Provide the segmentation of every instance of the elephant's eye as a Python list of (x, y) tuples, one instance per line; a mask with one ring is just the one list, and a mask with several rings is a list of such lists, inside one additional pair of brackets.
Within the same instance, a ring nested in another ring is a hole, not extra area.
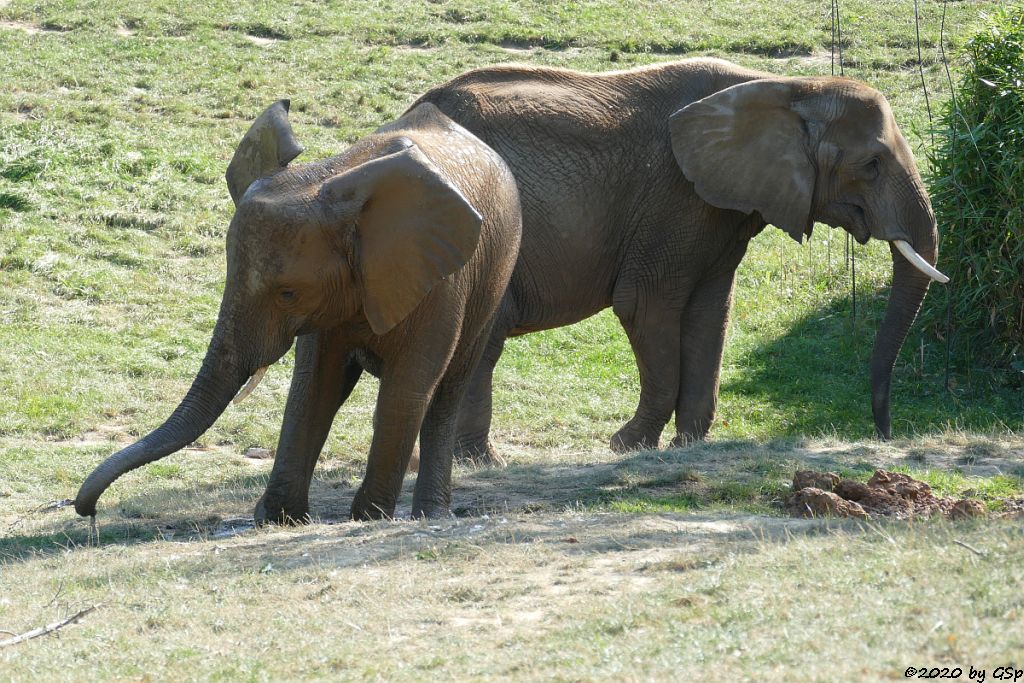
[(279, 300), (285, 304), (295, 303), (294, 302), (297, 298), (298, 294), (294, 290), (288, 289), (281, 289), (278, 295)]
[(876, 180), (880, 173), (880, 161), (878, 157), (874, 157), (865, 164), (864, 169), (865, 176), (870, 180)]

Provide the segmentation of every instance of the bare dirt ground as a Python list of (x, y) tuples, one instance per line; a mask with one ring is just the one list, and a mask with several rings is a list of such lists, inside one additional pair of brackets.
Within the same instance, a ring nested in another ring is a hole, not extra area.
[[(482, 532), (503, 519), (501, 534), (520, 527), (527, 536), (542, 513), (558, 529), (560, 514), (605, 511), (609, 500), (655, 499), (692, 494), (703, 508), (709, 503), (700, 496), (717, 487), (742, 487), (716, 507), (726, 513), (759, 512), (758, 533), (784, 527), (803, 528), (800, 522), (787, 519), (781, 502), (795, 471), (802, 469), (871, 473), (874, 469), (908, 468), (920, 472), (952, 472), (971, 480), (1024, 474), (1024, 441), (1020, 437), (988, 438), (951, 435), (891, 443), (814, 440), (760, 444), (742, 441), (711, 442), (683, 450), (643, 452), (620, 456), (601, 449), (590, 451), (556, 451), (502, 446), (510, 465), (502, 468), (457, 466), (453, 481), (452, 509), (457, 518), (435, 523), (456, 535)], [(251, 506), (262, 490), (273, 460), (251, 458), (230, 448), (186, 449), (172, 458), (183, 471), (164, 486), (158, 481), (138, 493), (123, 479), (101, 501), (100, 524), (161, 529), (165, 537), (221, 536), (252, 528)], [(328, 460), (320, 465), (310, 492), (311, 515), (318, 524), (347, 526), (350, 503), (362, 474), (359, 466)], [(44, 534), (66, 534), (78, 527), (70, 509), (40, 517), (30, 511), (53, 500), (26, 500), (23, 509), (8, 505), (0, 515), (0, 531), (16, 521), (23, 532), (29, 528)], [(96, 448), (108, 443), (113, 451), (133, 439), (118, 428), (108, 428), (54, 444), (77, 448)], [(409, 474), (396, 510), (396, 520), (409, 518), (415, 474)], [(381, 537), (403, 539), (411, 527), (400, 523)], [(749, 490), (769, 490), (755, 501), (742, 500)], [(572, 517), (582, 528), (566, 530), (568, 536), (585, 532), (589, 524)], [(636, 531), (645, 523), (643, 516), (627, 516)], [(74, 486), (67, 487), (54, 498), (73, 498)], [(660, 516), (652, 522), (657, 531)]]
[[(5, 20), (0, 22), (0, 29), (14, 30), (21, 31), (30, 35), (62, 33), (59, 29), (42, 26), (20, 21), (11, 21)], [(0, 7), (7, 3), (0, 1)]]
[[(531, 449), (505, 449), (513, 464), (498, 469), (471, 465), (457, 466), (453, 484), (452, 519), (431, 521), (427, 527), (409, 520), (415, 474), (408, 474), (392, 523), (371, 524), (373, 544), (363, 525), (351, 523), (347, 515), (362, 473), (330, 462), (320, 465), (309, 495), (314, 525), (304, 528), (329, 527), (344, 548), (351, 528), (360, 548), (349, 565), (388, 557), (397, 549), (419, 548), (421, 538), (437, 538), (494, 540), (495, 535), (539, 540), (560, 535), (581, 547), (601, 534), (625, 533), (642, 537), (649, 531), (652, 537), (640, 547), (664, 544), (663, 517), (654, 518), (648, 531), (643, 515), (621, 515), (613, 519), (603, 512), (585, 512), (606, 495), (642, 486), (647, 495), (670, 495), (692, 486), (695, 480), (732, 476), (738, 466), (757, 456), (757, 448), (719, 448), (697, 451), (650, 452), (621, 456), (602, 451), (564, 451), (554, 454)], [(186, 448), (173, 458), (186, 467), (191, 464), (224, 472), (218, 461), (233, 466), (235, 475), (220, 483), (201, 472), (189, 473), (184, 502), (178, 485), (149, 487), (137, 492), (126, 477), (108, 492), (98, 519), (99, 525), (157, 530), (164, 540), (185, 541), (233, 537), (253, 529), (251, 505), (258, 496), (273, 463), (272, 459), (250, 457), (222, 447)], [(66, 486), (49, 499), (32, 499), (23, 510), (11, 505), (0, 513), (0, 530), (57, 537), (83, 531), (88, 523), (75, 517), (70, 506), (59, 504), (73, 497), (74, 486)], [(55, 446), (96, 449), (108, 443), (114, 451), (133, 439), (115, 427), (87, 432), (77, 438), (52, 442)], [(760, 533), (790, 525), (802, 529), (805, 521), (740, 515)], [(713, 515), (693, 523), (706, 534), (739, 533), (733, 514), (719, 524)], [(5, 439), (6, 447), (28, 446), (31, 441)]]

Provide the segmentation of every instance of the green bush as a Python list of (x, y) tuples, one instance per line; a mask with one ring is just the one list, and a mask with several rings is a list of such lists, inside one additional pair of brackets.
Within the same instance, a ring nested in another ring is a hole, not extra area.
[(928, 181), (941, 235), (940, 269), (953, 279), (942, 296), (933, 296), (925, 313), (926, 323), (942, 338), (947, 332), (947, 303), (951, 303), (953, 343), (958, 362), (1024, 371), (1024, 9), (995, 13), (987, 28), (967, 42), (968, 64), (952, 98), (944, 108), (939, 126), (941, 140), (930, 153), (931, 169)]

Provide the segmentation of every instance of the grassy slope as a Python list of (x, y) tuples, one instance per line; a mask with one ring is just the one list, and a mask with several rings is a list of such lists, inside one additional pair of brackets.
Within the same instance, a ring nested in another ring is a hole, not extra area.
[[(158, 423), (189, 383), (206, 343), (221, 286), (223, 236), (231, 208), (221, 178), (227, 160), (250, 118), (278, 96), (293, 97), (295, 126), (310, 159), (326, 155), (397, 115), (424, 88), (474, 65), (517, 59), (599, 70), (672, 57), (624, 50), (695, 47), (780, 73), (827, 73), (828, 22), (814, 2), (781, 2), (743, 22), (739, 3), (720, 3), (709, 14), (647, 2), (631, 9), (617, 3), (596, 3), (579, 12), (562, 5), (412, 3), (401, 15), (386, 3), (359, 5), (347, 12), (340, 6), (215, 3), (200, 11), (188, 5), (119, 11), (114, 4), (85, 9), (73, 3), (12, 4), (3, 11), (9, 18), (53, 30), (33, 35), (7, 28), (0, 33), (9, 88), (0, 94), (1, 191), (17, 198), (19, 210), (1, 209), (0, 272), (3, 286), (0, 374), (0, 435), (69, 438), (112, 423), (134, 432)], [(774, 230), (759, 237), (742, 269), (723, 382), (720, 436), (764, 438), (834, 430), (850, 438), (869, 437), (866, 363), (889, 272), (885, 247), (858, 248), (861, 320), (849, 323), (849, 277), (842, 264), (843, 233), (819, 227), (817, 239), (802, 249)], [(577, 327), (512, 341), (499, 374), (497, 430), (501, 440), (538, 445), (602, 443), (633, 410), (638, 381), (627, 342), (608, 312)], [(982, 376), (951, 396), (940, 389), (941, 348), (927, 340), (922, 368), (918, 336), (913, 335), (895, 376), (894, 420), (898, 433), (929, 432), (949, 424), (976, 429), (1022, 424), (1018, 394), (993, 388)], [(914, 69), (900, 67), (912, 56), (906, 21), (891, 22), (863, 3), (847, 5), (846, 53), (859, 67), (849, 71), (887, 91), (908, 131), (926, 122)], [(207, 441), (272, 445), (288, 376), (286, 361), (251, 405), (226, 415)], [(331, 438), (330, 451), (359, 452), (368, 435), (360, 417)], [(966, 35), (985, 3), (954, 3), (947, 23), (952, 37)], [(510, 53), (494, 44), (580, 46), (569, 50)], [(933, 6), (925, 18), (926, 52), (934, 59), (937, 17)], [(927, 73), (936, 98), (943, 96), (943, 73), (934, 65)], [(280, 37), (267, 47), (251, 42), (249, 35)]]
[[(223, 284), (223, 235), (231, 213), (222, 170), (251, 118), (277, 97), (292, 97), (292, 121), (310, 159), (328, 155), (395, 116), (425, 88), (474, 66), (512, 60), (602, 70), (696, 54), (713, 54), (784, 74), (828, 74), (829, 19), (823, 2), (700, 2), (304, 2), (120, 3), (14, 2), (0, 8), (0, 298), (0, 536), (0, 595), (18, 586), (34, 586), (25, 600), (0, 599), (0, 628), (24, 629), (53, 614), (54, 572), (71, 573), (67, 604), (116, 596), (113, 623), (83, 629), (70, 650), (48, 649), (44, 670), (87, 655), (90, 637), (127, 645), (158, 642), (149, 662), (112, 661), (110, 670), (124, 677), (169, 666), (175, 652), (209, 672), (219, 651), (234, 652), (247, 616), (228, 612), (211, 591), (224, 584), (224, 601), (269, 590), (289, 599), (334, 570), (340, 595), (363, 591), (339, 608), (353, 615), (387, 597), (412, 608), (424, 602), (443, 612), (453, 601), (429, 596), (430, 584), (405, 601), (394, 589), (350, 588), (353, 577), (330, 560), (281, 579), (204, 560), (183, 572), (205, 588), (193, 602), (175, 604), (176, 548), (159, 543), (62, 555), (50, 554), (55, 542), (82, 542), (85, 531), (67, 517), (23, 517), (40, 502), (71, 496), (87, 471), (118, 444), (158, 424), (185, 391), (204, 352)], [(741, 270), (726, 360), (715, 449), (766, 451), (712, 477), (698, 459), (684, 470), (703, 476), (697, 491), (678, 473), (618, 470), (612, 479), (545, 505), (634, 512), (702, 509), (771, 511), (787, 471), (801, 459), (758, 444), (770, 438), (825, 434), (825, 446), (870, 436), (866, 363), (889, 277), (885, 247), (857, 247), (858, 321), (850, 322), (849, 277), (843, 265), (843, 233), (820, 226), (811, 245), (800, 248), (775, 230), (759, 236)], [(632, 412), (638, 388), (632, 354), (613, 316), (605, 313), (579, 325), (510, 341), (498, 375), (496, 439), (521, 467), (506, 476), (462, 471), (464, 503), (472, 509), (480, 490), (501, 492), (520, 474), (533, 489), (551, 482), (543, 468), (610, 460), (601, 445)], [(274, 446), (290, 374), (287, 356), (248, 402), (228, 412), (200, 443), (214, 451), (181, 453), (120, 482), (106, 499), (105, 539), (152, 539), (158, 526), (205, 529), (220, 516), (246, 515), (268, 470), (233, 455), (250, 445)], [(523, 636), (503, 653), (510, 668), (539, 646), (546, 654), (525, 673), (571, 675), (616, 675), (626, 657), (655, 658), (651, 674), (665, 674), (681, 662), (664, 640), (645, 646), (643, 634), (653, 629), (685, 641), (700, 626), (731, 620), (745, 597), (772, 591), (780, 579), (772, 564), (788, 554), (785, 544), (739, 548), (728, 544), (719, 550), (732, 568), (751, 552), (763, 574), (732, 574), (722, 610), (688, 612), (674, 571), (656, 572), (638, 613), (682, 599), (665, 623), (624, 623), (634, 603), (615, 604), (614, 593), (584, 610), (593, 615), (548, 640)], [(1022, 395), (979, 372), (959, 367), (953, 394), (941, 390), (941, 347), (914, 333), (896, 369), (894, 431), (933, 439), (897, 443), (899, 452), (924, 453), (910, 465), (928, 476), (931, 454), (957, 447), (969, 465), (975, 451), (1006, 450), (1013, 463), (1018, 442), (961, 436), (960, 429), (994, 432), (1024, 427)], [(848, 73), (883, 89), (916, 147), (926, 126), (909, 6), (881, 12), (873, 1), (843, 2)], [(367, 380), (339, 416), (317, 481), (323, 516), (339, 515), (364, 462), (375, 385)], [(975, 583), (1020, 584), (1008, 565), (965, 564), (941, 529), (907, 537), (908, 551), (872, 558), (927, 578), (958, 570)], [(261, 652), (250, 665), (228, 656), (222, 676), (269, 677), (282, 665), (266, 649), (294, 619), (259, 613), (252, 634)], [(944, 74), (936, 63), (940, 4), (923, 2), (926, 78), (934, 98), (945, 96)], [(210, 611), (210, 631), (232, 636), (200, 645), (152, 633), (187, 622), (186, 610)], [(994, 0), (949, 3), (948, 46), (967, 36)], [(491, 539), (478, 565), (435, 565), (485, 583), (512, 551)], [(424, 677), (431, 669), (482, 675), (477, 654), (431, 664), (431, 655), (407, 650)], [(1001, 477), (969, 478), (944, 485), (1020, 494), (1020, 471), (1011, 467)], [(419, 569), (417, 552), (368, 556), (388, 578)], [(869, 540), (800, 540), (805, 553), (835, 555)], [(803, 647), (798, 637), (779, 660), (763, 640), (752, 670), (770, 672)], [(829, 565), (839, 573), (830, 586), (853, 599), (861, 569)], [(753, 637), (745, 627), (700, 643), (721, 653)], [(911, 625), (890, 608), (870, 617), (886, 625), (872, 639)], [(567, 577), (593, 572), (603, 550), (595, 547), (584, 561), (566, 564)], [(854, 444), (843, 467), (879, 458), (877, 446)], [(909, 618), (924, 630), (945, 617), (940, 602)], [(994, 547), (1014, 537), (980, 527), (970, 536)], [(978, 599), (982, 614), (1001, 619), (995, 588)], [(988, 633), (990, 621), (975, 622), (971, 607), (956, 614), (975, 635)], [(279, 537), (291, 547), (304, 536), (254, 537), (273, 556)], [(718, 568), (698, 567), (694, 585), (722, 580)], [(352, 658), (380, 632), (376, 623), (353, 642)], [(479, 604), (504, 615), (503, 600), (484, 589)], [(925, 562), (931, 543), (939, 543), (950, 566)], [(319, 635), (343, 639), (353, 631), (335, 623)], [(468, 650), (463, 634), (444, 638), (453, 653)], [(122, 565), (137, 568), (139, 579), (109, 578)], [(367, 675), (398, 675), (390, 664), (371, 664)], [(792, 607), (774, 602), (764, 619), (782, 618)], [(32, 658), (9, 655), (20, 673), (33, 670)], [(557, 608), (575, 611), (586, 596), (573, 594)], [(924, 651), (943, 655), (942, 628)], [(402, 626), (396, 644), (417, 639), (415, 627)], [(150, 626), (118, 630), (144, 613)], [(923, 578), (916, 595), (924, 599), (936, 590)], [(989, 652), (1011, 651), (1005, 632)], [(807, 574), (803, 585), (821, 586), (825, 579)], [(914, 639), (901, 646), (907, 654), (923, 643)], [(816, 597), (793, 614), (824, 604)], [(355, 548), (340, 538), (341, 555)]]

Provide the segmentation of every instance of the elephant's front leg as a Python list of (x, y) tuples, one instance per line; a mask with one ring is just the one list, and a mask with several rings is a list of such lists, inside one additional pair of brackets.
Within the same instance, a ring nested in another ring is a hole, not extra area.
[(676, 409), (676, 435), (671, 445), (677, 447), (705, 438), (714, 420), (717, 404), (721, 365), (731, 306), (735, 270), (730, 270), (700, 284), (691, 295), (682, 319), (680, 375), (680, 387)]
[[(397, 349), (384, 364), (376, 407), (374, 432), (368, 457), (366, 475), (352, 503), (352, 518), (362, 520), (392, 517), (415, 442), (434, 394), (452, 359), (459, 331), (450, 329), (451, 321), (461, 318), (457, 313), (442, 309), (435, 309), (432, 325), (425, 325), (414, 333), (405, 335), (417, 346)], [(421, 444), (421, 471), (423, 466), (425, 444)]]
[(427, 411), (433, 387), (405, 387), (402, 378), (386, 374), (382, 379), (376, 407), (375, 427), (368, 457), (365, 477), (353, 500), (351, 511), (352, 518), (358, 520), (382, 519), (392, 517), (421, 424)]
[(616, 452), (625, 452), (658, 447), (661, 433), (675, 409), (679, 388), (680, 331), (679, 322), (681, 306), (675, 304), (672, 299), (656, 292), (643, 293), (635, 309), (627, 313), (619, 305), (614, 308), (626, 331), (637, 361), (640, 378), (641, 390), (638, 406), (633, 418), (612, 437), (609, 447)]
[(358, 381), (363, 368), (351, 357), (349, 346), (330, 333), (321, 331), (299, 337), (296, 343), (295, 366), (274, 464), (266, 491), (258, 502), (254, 513), (257, 523), (304, 521), (308, 519), (308, 495), (314, 468), (330, 430), (335, 415)]

